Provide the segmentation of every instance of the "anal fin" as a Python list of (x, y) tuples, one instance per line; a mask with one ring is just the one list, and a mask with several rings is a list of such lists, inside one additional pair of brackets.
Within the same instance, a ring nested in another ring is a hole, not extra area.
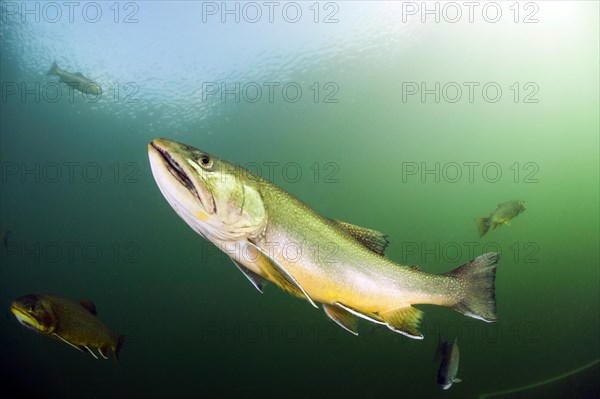
[(233, 262), (237, 267), (245, 276), (260, 293), (263, 293), (263, 288), (265, 283), (265, 279), (260, 276), (247, 268), (232, 258), (231, 258)]
[(324, 310), (327, 316), (337, 324), (344, 329), (349, 332), (355, 335), (358, 335), (357, 317), (343, 308), (336, 305), (332, 305), (324, 304)]
[(391, 311), (380, 313), (381, 318), (385, 321), (387, 325), (392, 331), (400, 333), (414, 339), (423, 339), (423, 336), (420, 330), (420, 323), (423, 315), (422, 311), (411, 306), (395, 309)]

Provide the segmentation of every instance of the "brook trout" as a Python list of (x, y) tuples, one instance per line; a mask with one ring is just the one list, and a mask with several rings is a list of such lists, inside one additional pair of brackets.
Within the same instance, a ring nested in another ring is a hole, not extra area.
[(321, 303), (327, 316), (347, 331), (357, 335), (357, 317), (383, 325), (394, 331), (421, 340), (420, 324), (423, 312), (411, 305), (432, 304), (447, 307), (488, 322), (496, 320), (495, 273), (499, 254), (487, 253), (445, 274), (430, 274), (412, 267), (400, 265), (385, 257), (384, 252), (388, 244), (387, 236), (377, 231), (324, 217), (284, 190), (244, 169), (191, 146), (164, 139), (156, 139), (147, 146), (153, 175), (161, 192), (180, 217), (195, 231), (230, 256), (233, 262), (261, 293), (266, 280), (312, 304)]
[(78, 350), (89, 353), (95, 358), (99, 359), (91, 348), (97, 348), (98, 352), (104, 359), (108, 358), (108, 350), (111, 349), (116, 360), (118, 360), (120, 350), (124, 342), (124, 335), (115, 336), (96, 316), (96, 306), (90, 301), (86, 300), (77, 302), (52, 294), (30, 294), (18, 298), (11, 304), (11, 311), (22, 325), (35, 331), (59, 340)]
[(79, 72), (70, 72), (63, 70), (59, 68), (55, 61), (46, 75), (54, 75), (59, 77), (62, 82), (75, 89), (85, 94), (90, 94), (96, 96), (102, 95), (102, 90), (100, 86), (96, 83), (83, 75)]

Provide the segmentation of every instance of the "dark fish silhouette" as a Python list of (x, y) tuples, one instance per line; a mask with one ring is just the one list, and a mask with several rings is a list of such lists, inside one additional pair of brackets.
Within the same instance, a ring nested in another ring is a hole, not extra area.
[(455, 339), (453, 344), (447, 341), (440, 342), (436, 354), (436, 358), (441, 360), (440, 366), (438, 371), (437, 382), (440, 387), (445, 390), (449, 389), (453, 383), (461, 382), (462, 380), (456, 377), (458, 371), (459, 361), (459, 351), (457, 343), (457, 339)]
[(52, 294), (30, 294), (18, 298), (11, 304), (11, 311), (22, 325), (37, 332), (56, 338), (81, 351), (90, 353), (93, 357), (98, 358), (91, 348), (96, 348), (101, 356), (106, 359), (108, 358), (108, 350), (111, 349), (116, 360), (118, 360), (120, 350), (124, 342), (124, 336), (113, 334), (96, 316), (96, 308), (92, 301), (86, 300), (77, 302)]
[(97, 96), (102, 94), (102, 90), (100, 86), (96, 83), (83, 75), (79, 72), (74, 73), (63, 70), (58, 67), (55, 61), (46, 75), (54, 75), (59, 77), (62, 82), (75, 89), (85, 94), (91, 94)]

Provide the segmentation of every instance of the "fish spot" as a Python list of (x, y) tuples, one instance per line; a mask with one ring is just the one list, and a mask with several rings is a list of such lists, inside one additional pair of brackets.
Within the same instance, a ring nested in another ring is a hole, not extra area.
[(205, 213), (201, 211), (197, 211), (195, 214), (196, 217), (200, 220), (204, 222), (205, 221), (208, 219), (208, 215)]

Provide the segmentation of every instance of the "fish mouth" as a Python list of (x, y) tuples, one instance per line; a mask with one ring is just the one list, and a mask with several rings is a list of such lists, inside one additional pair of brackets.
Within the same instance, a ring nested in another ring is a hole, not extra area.
[(200, 196), (197, 190), (192, 181), (184, 170), (176, 160), (170, 155), (168, 151), (163, 148), (155, 143), (155, 140), (151, 142), (150, 141), (149, 146), (153, 147), (160, 155), (172, 176), (188, 189), (189, 192), (196, 197), (202, 206), (206, 209)]
[(30, 314), (13, 304), (10, 309), (13, 314), (19, 322), (24, 326), (32, 330), (39, 331), (39, 327), (37, 323), (33, 323), (31, 322), (32, 318)]

